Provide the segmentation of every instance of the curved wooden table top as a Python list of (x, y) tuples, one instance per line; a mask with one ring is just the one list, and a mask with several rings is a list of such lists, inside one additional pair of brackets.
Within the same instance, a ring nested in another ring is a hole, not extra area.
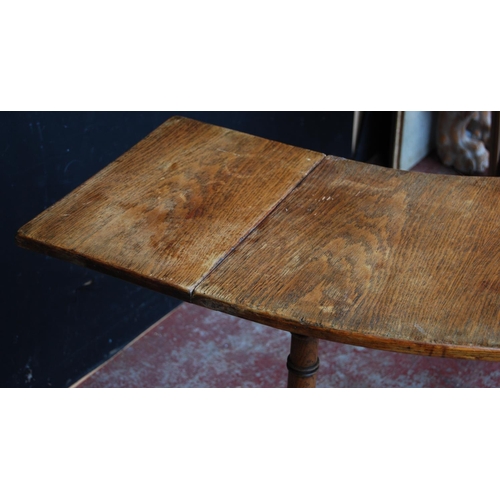
[(500, 360), (500, 216), (500, 179), (433, 175), (397, 171), (324, 155), (182, 118), (171, 119), (119, 159), (22, 228), (16, 237), (22, 246), (76, 262), (195, 303), (292, 332), (355, 345), (425, 355)]

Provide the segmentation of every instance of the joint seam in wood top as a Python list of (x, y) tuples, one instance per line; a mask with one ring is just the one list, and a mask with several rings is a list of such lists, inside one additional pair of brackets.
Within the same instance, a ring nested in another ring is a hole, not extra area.
[(323, 153), (323, 157), (317, 161), (305, 175), (294, 185), (290, 189), (263, 218), (256, 223), (247, 233), (243, 235), (233, 247), (215, 263), (213, 267), (201, 278), (195, 283), (189, 294), (189, 299), (192, 303), (197, 288), (224, 262), (243, 244), (245, 240), (265, 222), (299, 187), (325, 160), (328, 157)]

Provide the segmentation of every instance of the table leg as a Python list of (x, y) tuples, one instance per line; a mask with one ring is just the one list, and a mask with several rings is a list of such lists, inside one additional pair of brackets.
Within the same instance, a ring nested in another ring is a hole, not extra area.
[(288, 388), (312, 388), (316, 387), (316, 374), (319, 368), (318, 347), (318, 339), (302, 335), (291, 333), (291, 345), (290, 354), (287, 359), (288, 377)]

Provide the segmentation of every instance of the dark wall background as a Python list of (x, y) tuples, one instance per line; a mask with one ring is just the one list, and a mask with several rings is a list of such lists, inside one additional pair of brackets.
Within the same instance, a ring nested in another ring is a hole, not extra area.
[(0, 116), (1, 233), (1, 268), (4, 279), (1, 288), (2, 320), (0, 324), (0, 387), (60, 387), (69, 386), (108, 358), (179, 303), (173, 299), (128, 283), (55, 259), (18, 248), (14, 241), (16, 230), (126, 151), (172, 115), (180, 115), (325, 153), (350, 158), (353, 113), (347, 112), (110, 112), (2, 112)]

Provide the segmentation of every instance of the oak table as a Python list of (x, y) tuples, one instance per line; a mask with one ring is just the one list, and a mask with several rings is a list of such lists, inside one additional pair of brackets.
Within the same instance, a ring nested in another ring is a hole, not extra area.
[(325, 155), (181, 117), (173, 117), (114, 162), (20, 229), (17, 236), (18, 245), (76, 263), (193, 303), (292, 332), (290, 356), (288, 387), (314, 387), (319, 363), (317, 355), (318, 339), (423, 355), (500, 361), (500, 178), (446, 176), (398, 171)]

